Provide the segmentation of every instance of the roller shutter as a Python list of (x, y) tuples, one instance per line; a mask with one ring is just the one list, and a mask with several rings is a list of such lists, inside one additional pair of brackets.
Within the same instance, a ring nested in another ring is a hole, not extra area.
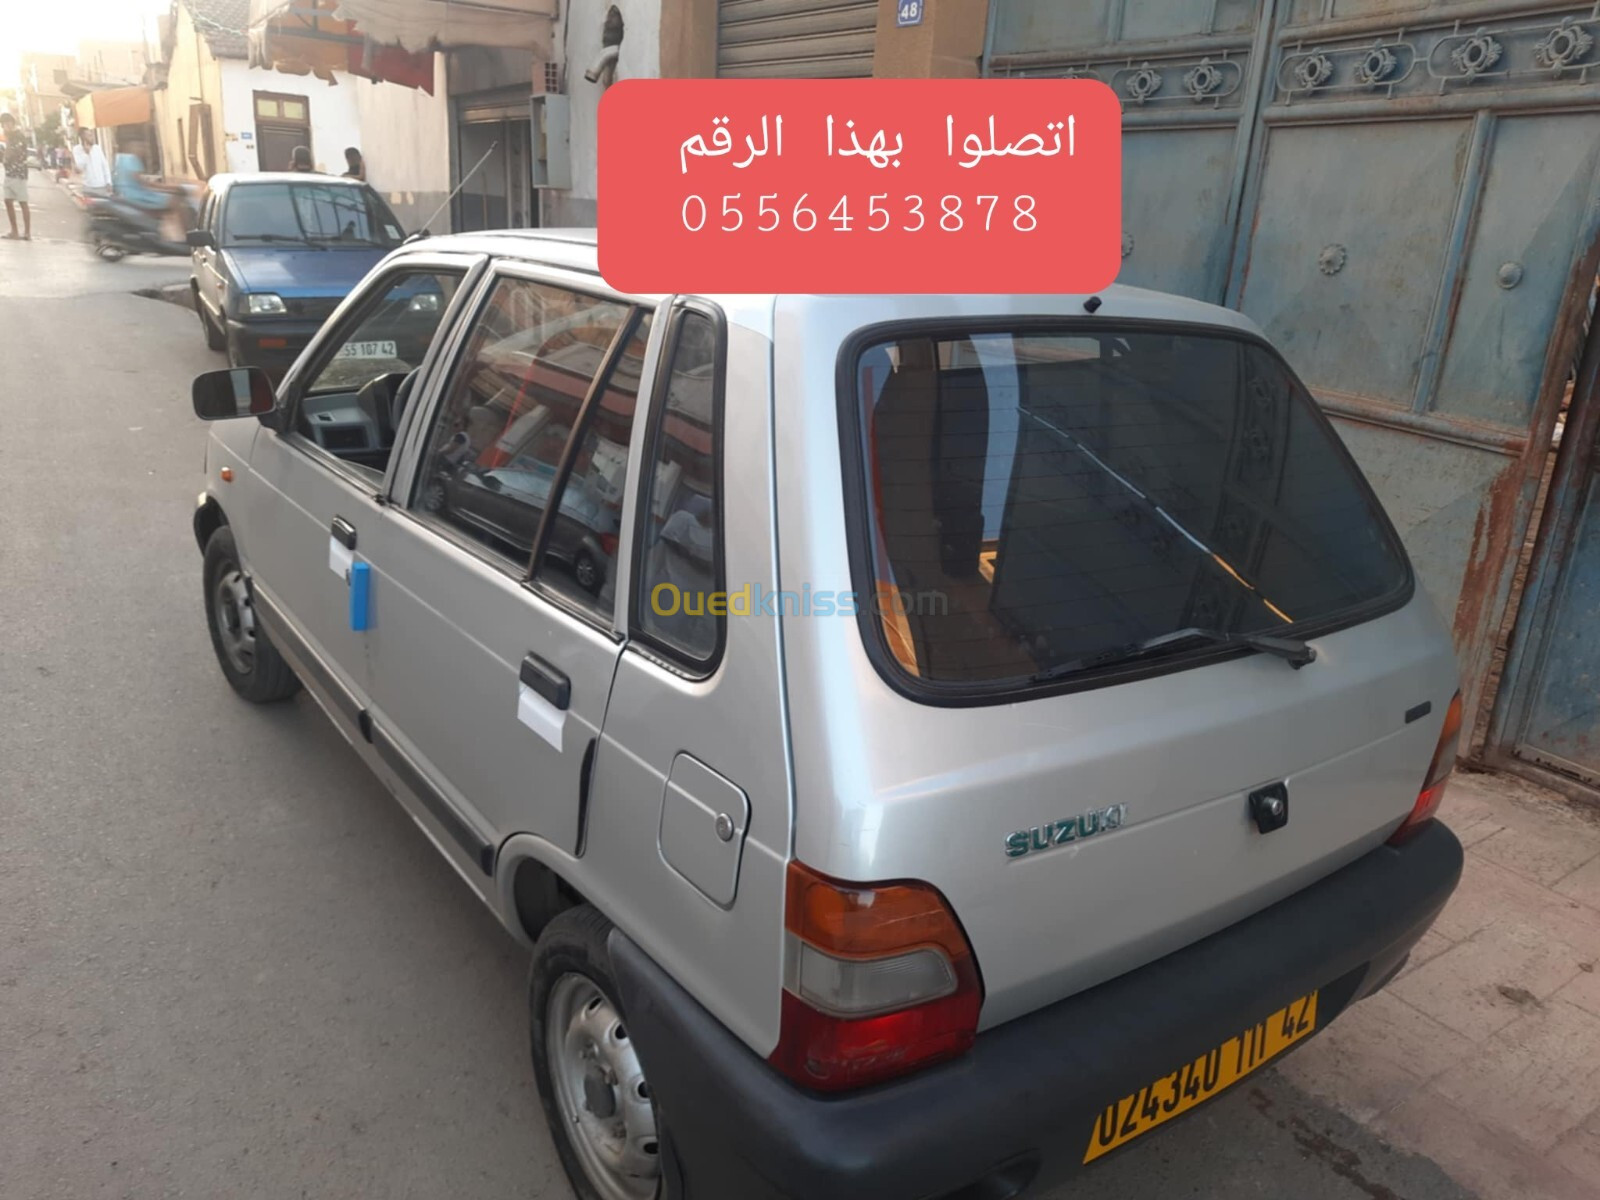
[(876, 0), (718, 0), (718, 75), (722, 77), (868, 77), (872, 72), (878, 5)]

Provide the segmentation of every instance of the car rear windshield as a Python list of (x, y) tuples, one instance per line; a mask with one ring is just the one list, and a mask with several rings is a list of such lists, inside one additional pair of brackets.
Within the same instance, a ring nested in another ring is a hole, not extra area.
[(371, 189), (361, 185), (307, 182), (246, 184), (233, 187), (228, 196), (223, 241), (230, 245), (266, 245), (288, 243), (390, 247), (399, 245), (404, 235), (392, 212)]
[(1212, 651), (1235, 634), (1295, 638), (1352, 622), (1408, 595), (1412, 577), (1395, 535), (1330, 425), (1280, 358), (1263, 344), (1225, 331), (1146, 325), (1093, 329), (909, 332), (867, 344), (855, 359), (853, 381), (867, 487), (871, 589), (858, 601), (893, 669), (935, 690), (1011, 690), (1093, 678)]

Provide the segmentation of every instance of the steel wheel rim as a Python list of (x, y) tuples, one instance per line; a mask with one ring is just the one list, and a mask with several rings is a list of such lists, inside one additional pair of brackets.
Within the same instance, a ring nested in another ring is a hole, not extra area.
[(251, 674), (255, 660), (255, 625), (248, 587), (240, 570), (233, 565), (220, 574), (214, 589), (215, 622), (220, 643), (230, 664), (241, 674)]
[(556, 980), (546, 1009), (546, 1050), (558, 1114), (590, 1182), (605, 1200), (651, 1200), (656, 1194), (660, 1175), (656, 1121), (649, 1090), (633, 1044), (616, 1007), (591, 979), (571, 972)]
[(586, 553), (578, 557), (575, 563), (575, 575), (578, 583), (587, 590), (593, 590), (599, 582), (598, 568), (594, 562)]

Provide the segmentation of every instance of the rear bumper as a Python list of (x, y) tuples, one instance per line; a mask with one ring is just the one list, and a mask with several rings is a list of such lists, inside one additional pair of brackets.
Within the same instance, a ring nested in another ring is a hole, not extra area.
[(1319, 882), (1242, 922), (1133, 972), (979, 1035), (972, 1051), (958, 1060), (861, 1092), (827, 1099), (792, 1087), (735, 1038), (626, 936), (612, 932), (611, 952), (625, 1010), (667, 1130), (663, 1149), (669, 1196), (711, 1200), (771, 1197), (884, 1200), (955, 1196), (1002, 1200), (1034, 1184), (1050, 1184), (1080, 1169), (1097, 1116), (1106, 1106), (1194, 1059), (1312, 989), (1319, 989), (1318, 1028), (1389, 980), (1444, 905), (1461, 875), (1462, 847), (1446, 826), (1435, 823), (1401, 847), (1382, 847)]

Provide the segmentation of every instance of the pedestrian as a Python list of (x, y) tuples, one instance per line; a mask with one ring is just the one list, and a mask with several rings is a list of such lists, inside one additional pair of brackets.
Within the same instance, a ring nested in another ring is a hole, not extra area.
[(86, 128), (80, 130), (80, 144), (73, 149), (73, 159), (85, 192), (96, 195), (107, 195), (112, 189), (112, 176), (110, 166), (93, 130)]
[(359, 149), (354, 147), (349, 147), (343, 152), (348, 168), (343, 177), (365, 181), (365, 169), (363, 157)]
[[(4, 140), (4, 204), (11, 232), (3, 235), (6, 240), (31, 240), (31, 214), (28, 198), (28, 185), (27, 142), (14, 115), (8, 112), (0, 115), (0, 134)], [(20, 205), (23, 221), (23, 229), (19, 235), (15, 208)]]
[(311, 173), (315, 170), (310, 149), (304, 145), (300, 145), (293, 148), (291, 155), (290, 166), (290, 171)]

